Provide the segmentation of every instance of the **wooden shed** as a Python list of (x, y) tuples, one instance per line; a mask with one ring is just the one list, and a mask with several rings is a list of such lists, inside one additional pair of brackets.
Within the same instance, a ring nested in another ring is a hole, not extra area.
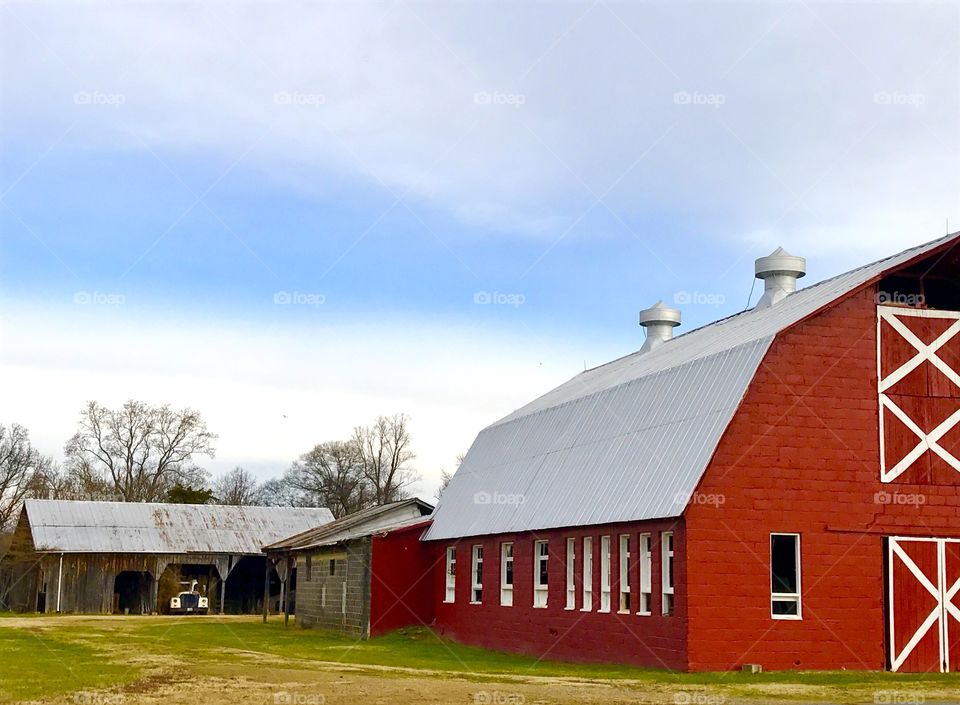
[(26, 500), (7, 553), (0, 562), (0, 610), (87, 613), (150, 613), (163, 611), (168, 592), (180, 590), (181, 583), (196, 580), (210, 601), (211, 610), (222, 612), (259, 612), (263, 607), (265, 581), (268, 596), (279, 592), (279, 579), (260, 550), (265, 543), (330, 522), (333, 516), (326, 508), (254, 507), (84, 501)]

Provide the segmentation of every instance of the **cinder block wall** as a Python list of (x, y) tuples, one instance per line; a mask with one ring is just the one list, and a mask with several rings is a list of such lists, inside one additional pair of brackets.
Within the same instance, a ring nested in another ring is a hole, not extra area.
[[(296, 613), (297, 622), (301, 627), (331, 629), (362, 637), (369, 636), (370, 610), (370, 574), (371, 542), (368, 536), (342, 545), (299, 554), (297, 558), (297, 580)], [(336, 561), (334, 575), (330, 574), (330, 560)], [(308, 554), (310, 558), (310, 569), (306, 568)]]

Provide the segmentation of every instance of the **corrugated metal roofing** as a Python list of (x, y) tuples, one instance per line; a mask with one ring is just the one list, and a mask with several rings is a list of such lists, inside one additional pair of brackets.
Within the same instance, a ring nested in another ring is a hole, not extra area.
[(429, 540), (678, 516), (689, 500), (725, 430), (776, 334), (886, 273), (959, 238), (955, 233), (795, 292), (770, 308), (752, 309), (681, 335), (646, 353), (635, 353), (586, 371), (481, 431), (444, 493), (425, 538)]
[(263, 545), (332, 521), (332, 513), (326, 508), (265, 507), (52, 500), (26, 500), (25, 507), (36, 550), (43, 552), (96, 553), (190, 553), (259, 554)]
[(354, 513), (330, 523), (281, 540), (264, 547), (267, 550), (300, 550), (336, 544), (336, 543), (370, 535), (377, 532), (391, 530), (421, 522), (433, 511), (433, 506), (416, 498), (412, 498), (388, 504), (368, 508)]

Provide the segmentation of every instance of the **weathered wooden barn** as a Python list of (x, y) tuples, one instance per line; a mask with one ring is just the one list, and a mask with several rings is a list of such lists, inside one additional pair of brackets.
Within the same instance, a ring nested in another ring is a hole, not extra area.
[(284, 574), (291, 575), (295, 571), (297, 582), (296, 620), (299, 626), (332, 629), (363, 637), (375, 636), (404, 626), (429, 624), (433, 620), (432, 563), (420, 540), (434, 506), (414, 498), (359, 511), (333, 522), (265, 546), (264, 550)]
[(268, 595), (279, 593), (279, 579), (275, 572), (270, 573), (260, 546), (290, 534), (331, 522), (333, 517), (328, 509), (41, 500), (26, 500), (9, 549), (0, 564), (6, 583), (0, 590), (0, 609), (23, 611), (90, 613), (149, 613), (161, 611), (167, 603), (164, 588), (175, 593), (183, 581), (196, 579), (206, 592), (213, 612), (259, 612), (263, 606), (265, 581)]
[(904, 671), (956, 671), (960, 665), (960, 235), (954, 234), (797, 291), (806, 261), (779, 250), (755, 263), (766, 290), (756, 307), (673, 338), (680, 312), (660, 304), (640, 314), (647, 337), (640, 351), (585, 372), (481, 431), (445, 492), (424, 538), (444, 557), (435, 577), (437, 630), (462, 642), (559, 659), (607, 661), (683, 670), (722, 670), (757, 664), (768, 669), (862, 669)]

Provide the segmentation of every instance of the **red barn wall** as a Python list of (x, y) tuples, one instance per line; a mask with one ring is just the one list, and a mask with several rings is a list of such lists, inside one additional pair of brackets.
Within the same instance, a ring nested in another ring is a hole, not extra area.
[(420, 536), (430, 523), (424, 522), (411, 527), (395, 530), (383, 535), (374, 535), (372, 545), (370, 598), (370, 636), (377, 636), (402, 627), (431, 625), (434, 619), (437, 599), (434, 590), (438, 551), (435, 545), (420, 541)]
[[(436, 547), (440, 565), (435, 574), (436, 628), (439, 633), (460, 642), (555, 660), (578, 662), (614, 662), (655, 668), (686, 669), (686, 604), (685, 533), (680, 519), (574, 528), (431, 542)], [(671, 616), (661, 616), (661, 567), (660, 534), (664, 531), (674, 531), (674, 553), (675, 613)], [(647, 532), (652, 534), (652, 616), (635, 615), (639, 601), (638, 534)], [(534, 540), (549, 540), (548, 607), (533, 608)], [(619, 535), (629, 533), (631, 556), (631, 614), (617, 614), (619, 587)], [(514, 584), (513, 607), (500, 606), (500, 543), (514, 542)], [(600, 536), (611, 536), (611, 613), (599, 613), (600, 587)], [(593, 537), (593, 612), (582, 612), (582, 538)], [(576, 538), (576, 563), (577, 608), (566, 611), (566, 538)], [(483, 604), (471, 605), (471, 547), (478, 544), (484, 547)], [(457, 547), (456, 601), (452, 604), (443, 602), (445, 593), (444, 552), (449, 545)]]
[[(769, 669), (882, 669), (886, 666), (883, 537), (887, 535), (960, 536), (960, 495), (955, 485), (880, 483), (875, 289), (867, 289), (780, 334), (774, 342), (699, 487), (698, 497), (721, 496), (722, 503), (691, 502), (686, 511), (689, 631), (689, 665), (692, 670), (722, 670), (756, 662)], [(801, 533), (803, 621), (778, 621), (770, 617), (769, 533), (775, 532)]]

